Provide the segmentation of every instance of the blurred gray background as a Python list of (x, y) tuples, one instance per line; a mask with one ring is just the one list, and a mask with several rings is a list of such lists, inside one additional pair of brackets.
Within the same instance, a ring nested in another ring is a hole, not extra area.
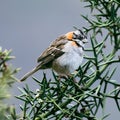
[[(83, 7), (87, 4), (79, 1), (81, 0), (0, 0), (0, 45), (4, 49), (11, 49), (13, 50), (12, 54), (17, 58), (11, 61), (13, 65), (15, 68), (19, 67), (23, 69), (17, 74), (18, 79), (19, 78), (34, 67), (36, 65), (36, 61), (38, 57), (49, 45), (53, 40), (60, 35), (72, 30), (73, 30), (73, 26), (80, 28), (89, 26), (86, 22), (80, 15), (85, 15), (90, 14), (90, 10), (89, 9)], [(37, 85), (29, 78), (26, 82), (14, 84), (13, 88), (11, 91), (12, 95), (13, 95), (9, 102), (9, 104), (15, 104), (18, 112), (19, 110), (19, 105), (22, 102), (14, 98), (14, 95), (19, 95), (20, 93), (18, 89), (18, 87), (23, 87), (27, 82), (31, 88), (34, 92), (37, 88)], [(120, 114), (117, 109), (114, 101), (109, 101), (107, 104), (106, 109), (106, 113), (111, 113), (111, 116), (106, 119), (107, 120), (111, 120), (116, 119), (120, 117)], [(43, 79), (42, 78), (43, 71), (39, 71), (36, 75), (33, 76), (39, 76), (39, 79)], [(49, 79), (51, 76), (50, 70), (45, 71)], [(118, 74), (116, 74), (115, 78), (118, 78)], [(89, 47), (90, 43), (89, 44), (85, 47)]]

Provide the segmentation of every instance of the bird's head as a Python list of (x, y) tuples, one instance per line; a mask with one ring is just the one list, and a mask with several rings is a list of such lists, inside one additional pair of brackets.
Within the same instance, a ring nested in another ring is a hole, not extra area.
[(73, 40), (77, 42), (80, 42), (80, 40), (83, 44), (88, 42), (87, 38), (85, 34), (86, 33), (84, 33), (79, 29), (76, 30), (71, 32), (68, 32), (66, 35), (66, 36), (68, 40)]

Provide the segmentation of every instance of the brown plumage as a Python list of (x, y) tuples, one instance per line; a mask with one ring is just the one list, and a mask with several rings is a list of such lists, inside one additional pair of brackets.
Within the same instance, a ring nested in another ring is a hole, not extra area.
[[(40, 69), (45, 69), (52, 68), (59, 74), (69, 74), (73, 71), (78, 68), (82, 61), (83, 55), (83, 49), (84, 45), (82, 41), (83, 40), (85, 41), (86, 39), (87, 38), (83, 36), (79, 30), (71, 32), (70, 32), (57, 38), (56, 40), (52, 42), (50, 46), (41, 54), (37, 61), (38, 63), (38, 64), (34, 69), (23, 76), (20, 80), (20, 81), (24, 81), (25, 80), (30, 76), (36, 72)], [(79, 39), (79, 35), (81, 39), (82, 36), (83, 38), (84, 39), (80, 40)]]

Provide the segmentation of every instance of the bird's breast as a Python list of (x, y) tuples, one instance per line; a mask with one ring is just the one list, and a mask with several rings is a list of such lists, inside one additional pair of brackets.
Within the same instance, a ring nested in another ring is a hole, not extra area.
[(70, 42), (69, 43), (65, 45), (63, 50), (65, 53), (61, 56), (56, 59), (53, 64), (53, 69), (58, 73), (64, 73), (68, 74), (66, 73), (71, 73), (75, 71), (80, 65), (82, 63), (83, 57), (83, 49), (79, 47), (75, 46), (77, 45), (72, 46), (72, 44), (74, 43)]

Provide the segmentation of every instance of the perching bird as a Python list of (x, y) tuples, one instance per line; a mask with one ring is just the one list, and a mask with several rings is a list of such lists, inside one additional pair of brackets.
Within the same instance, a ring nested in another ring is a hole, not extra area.
[(87, 39), (86, 35), (79, 29), (76, 30), (71, 32), (69, 32), (59, 37), (54, 41), (51, 44), (40, 56), (37, 61), (38, 63), (38, 64), (34, 69), (23, 76), (20, 80), (20, 81), (24, 81), (25, 80), (30, 76), (36, 72), (41, 69), (47, 69), (52, 68), (58, 75), (65, 76), (69, 75), (75, 71), (81, 64), (83, 59), (84, 45), (88, 40)]

